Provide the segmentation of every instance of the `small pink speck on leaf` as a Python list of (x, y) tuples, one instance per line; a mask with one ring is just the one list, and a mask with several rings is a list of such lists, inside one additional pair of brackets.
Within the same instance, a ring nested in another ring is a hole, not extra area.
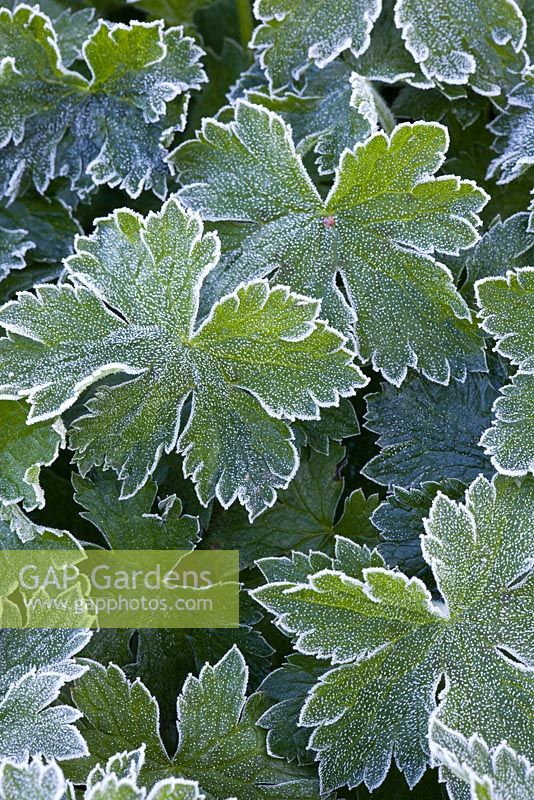
[(323, 219), (323, 223), (326, 228), (329, 229), (334, 227), (336, 223), (335, 217), (333, 216), (328, 216), (324, 218)]

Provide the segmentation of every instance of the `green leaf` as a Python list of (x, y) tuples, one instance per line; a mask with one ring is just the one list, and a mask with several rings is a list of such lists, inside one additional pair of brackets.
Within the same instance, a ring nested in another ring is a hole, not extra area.
[(442, 599), (434, 601), (422, 581), (376, 565), (362, 567), (362, 550), (345, 540), (338, 540), (338, 546), (352, 551), (356, 567), (351, 569), (349, 556), (318, 571), (309, 564), (307, 577), (292, 575), (283, 559), (277, 571), (274, 558), (259, 563), (269, 582), (252, 593), (259, 603), (275, 614), (277, 627), (295, 637), (295, 647), (301, 653), (329, 659), (334, 666), (313, 688), (300, 715), (300, 724), (313, 729), (310, 746), (318, 755), (323, 792), (347, 783), (350, 788), (364, 781), (371, 790), (382, 783), (393, 757), (412, 787), (422, 776), (429, 759), (427, 735), (430, 713), (437, 707), (437, 719), (469, 736), (477, 732), (494, 748), (506, 737), (510, 745), (526, 755), (534, 751), (534, 737), (526, 710), (534, 700), (532, 616), (534, 610), (532, 525), (534, 520), (534, 480), (526, 479), (521, 483), (498, 475), (491, 483), (479, 476), (467, 491), (465, 506), (438, 494), (433, 504), (422, 541), (424, 558), (432, 569)]
[(319, 0), (256, 0), (254, 8), (256, 17), (261, 23), (255, 30), (251, 46), (258, 50), (262, 66), (266, 71), (271, 87), (283, 85), (298, 77), (311, 61), (321, 69), (349, 47), (356, 56), (365, 51), (369, 45), (369, 34), (380, 11), (380, 0), (343, 0), (336, 4), (335, 12)]
[(300, 764), (313, 763), (313, 753), (308, 749), (309, 731), (298, 725), (299, 715), (308, 694), (321, 676), (327, 671), (327, 667), (312, 657), (293, 654), (280, 668), (270, 673), (260, 687), (262, 693), (272, 705), (261, 717), (258, 721), (259, 726), (267, 730), (267, 747), (272, 754), (290, 761), (297, 759)]
[(120, 499), (120, 483), (113, 473), (98, 471), (94, 480), (73, 474), (72, 481), (75, 491), (75, 500), (86, 510), (80, 514), (99, 529), (110, 548), (119, 550), (138, 549), (161, 550), (165, 549), (186, 550), (192, 549), (199, 540), (199, 523), (197, 518), (182, 514), (182, 504), (176, 494), (158, 501), (157, 514), (152, 511), (157, 492), (157, 485), (151, 480), (131, 499)]
[(342, 533), (361, 542), (377, 539), (373, 528), (368, 519), (378, 504), (378, 496), (374, 495), (366, 499), (361, 490), (354, 491), (346, 500), (341, 516), (337, 519), (337, 512), (344, 490), (344, 480), (338, 473), (338, 467), (345, 457), (345, 449), (336, 444), (331, 446), (329, 456), (310, 451), (309, 457), (301, 459), (299, 471), (287, 490), (280, 492), (276, 504), (251, 525), (243, 512), (237, 508), (224, 513), (215, 513), (205, 538), (207, 546), (228, 549), (240, 549), (241, 567), (251, 566), (257, 558), (286, 554), (295, 549), (307, 554), (310, 550), (321, 550), (330, 556), (333, 552), (335, 533)]
[(78, 724), (89, 748), (86, 757), (68, 763), (65, 767), (66, 775), (77, 783), (84, 782), (89, 770), (99, 764), (105, 764), (115, 753), (134, 750), (141, 745), (145, 744), (145, 761), (141, 771), (141, 780), (151, 785), (169, 769), (170, 761), (159, 734), (159, 709), (156, 701), (140, 681), (129, 683), (121, 669), (112, 664), (107, 667), (93, 661), (84, 661), (87, 670), (75, 684), (72, 690), (73, 701), (84, 716)]
[[(355, 63), (356, 71), (370, 80), (391, 83), (406, 81), (413, 86), (426, 89), (433, 85), (433, 81), (427, 78), (404, 45), (400, 32), (394, 23), (394, 0), (383, 0), (381, 13), (373, 28), (368, 49), (357, 58)], [(418, 93), (423, 104), (428, 91), (423, 94)], [(418, 119), (424, 118), (417, 114)]]
[(64, 800), (66, 787), (63, 775), (56, 763), (44, 764), (39, 758), (27, 764), (21, 764), (8, 760), (0, 761), (0, 800)]
[(385, 501), (378, 506), (371, 517), (372, 524), (378, 529), (382, 540), (377, 548), (390, 567), (398, 566), (409, 576), (428, 572), (428, 566), (422, 557), (420, 536), (424, 533), (424, 520), (428, 515), (436, 495), (440, 492), (455, 500), (459, 500), (464, 496), (465, 484), (454, 480), (447, 480), (440, 482), (426, 482), (417, 487), (404, 488), (393, 485)]
[(295, 433), (296, 443), (298, 447), (310, 446), (314, 450), (325, 455), (330, 455), (330, 442), (340, 442), (344, 439), (356, 436), (360, 431), (357, 417), (354, 408), (349, 400), (341, 400), (339, 407), (326, 408), (321, 411), (321, 418), (317, 421), (296, 421), (291, 425)]
[(506, 85), (506, 72), (508, 68), (520, 73), (524, 59), (517, 55), (525, 43), (526, 27), (525, 20), (518, 6), (507, 0), (450, 0), (445, 7), (437, 0), (428, 0), (423, 4), (413, 0), (397, 0), (395, 10), (395, 24), (400, 28), (407, 48), (426, 76), (439, 82), (455, 86), (469, 83), (474, 90), (483, 95), (498, 96)]
[(238, 800), (265, 800), (275, 798), (311, 800), (318, 797), (317, 782), (305, 778), (305, 770), (295, 765), (290, 765), (267, 754), (264, 734), (256, 725), (257, 718), (264, 709), (264, 702), (260, 695), (254, 695), (246, 702), (247, 671), (244, 659), (237, 648), (233, 648), (213, 667), (205, 665), (198, 678), (189, 675), (177, 705), (178, 717), (179, 742), (175, 760), (176, 768), (187, 777), (197, 779), (205, 792), (216, 798), (235, 796)]
[(45, 506), (44, 495), (39, 482), (39, 475), (41, 466), (50, 464), (57, 458), (60, 448), (65, 447), (65, 429), (60, 419), (41, 422), (34, 425), (27, 424), (28, 407), (26, 403), (0, 400), (0, 418), (2, 422), (0, 429), (0, 501), (4, 504), (23, 503), (24, 508), (29, 511), (35, 508)]
[(164, 162), (166, 151), (161, 139), (165, 129), (177, 126), (164, 116), (184, 100), (187, 106), (187, 90), (199, 87), (206, 77), (198, 61), (202, 51), (176, 27), (164, 31), (161, 21), (153, 23), (132, 22), (128, 27), (102, 22), (83, 44), (84, 68), (91, 76), (67, 69), (61, 58), (56, 32), (49, 18), (37, 9), (22, 5), (13, 12), (3, 8), (0, 13), (0, 57), (4, 60), (0, 80), (0, 137), (1, 193), (14, 199), (30, 178), (39, 192), (44, 193), (53, 177), (68, 176), (73, 190), (84, 196), (95, 186), (103, 183), (123, 189), (134, 198), (144, 189), (152, 189), (160, 198), (166, 195), (167, 169)]
[[(80, 724), (89, 745), (92, 763), (105, 763), (110, 754), (122, 749), (131, 750), (143, 741), (147, 743), (145, 763), (140, 774), (141, 781), (149, 785), (170, 774), (196, 781), (210, 800), (226, 800), (229, 796), (241, 800), (318, 800), (317, 782), (307, 777), (307, 770), (268, 755), (265, 745), (265, 734), (256, 724), (256, 720), (265, 709), (265, 702), (259, 694), (246, 700), (247, 670), (243, 657), (237, 648), (233, 648), (213, 667), (206, 664), (197, 679), (191, 675), (187, 678), (177, 705), (179, 741), (175, 756), (171, 761), (164, 750), (158, 731), (159, 717), (156, 702), (138, 681), (130, 685), (121, 670), (113, 666), (106, 669), (95, 663), (76, 685), (73, 693), (75, 701), (86, 717)], [(69, 764), (69, 775), (83, 775), (82, 761)]]
[(89, 641), (91, 634), (86, 630), (42, 629), (36, 628), (28, 629), (4, 628), (0, 633), (0, 757), (24, 761), (30, 755), (42, 754), (48, 758), (63, 759), (84, 756), (87, 750), (84, 740), (73, 724), (81, 716), (75, 709), (55, 703), (64, 684), (75, 679), (84, 673), (84, 667), (72, 658)]
[(529, 214), (519, 212), (502, 221), (499, 217), (495, 218), (490, 227), (473, 248), (459, 256), (446, 259), (448, 265), (455, 274), (460, 274), (461, 270), (465, 269), (464, 281), (461, 292), (470, 300), (474, 297), (474, 283), (483, 278), (493, 276), (504, 276), (508, 270), (534, 265), (534, 236), (528, 230)]
[(397, 385), (405, 378), (408, 366), (417, 366), (428, 378), (446, 384), (451, 376), (463, 379), (467, 370), (485, 369), (479, 336), (472, 323), (469, 310), (454, 287), (450, 273), (430, 256), (434, 249), (454, 253), (477, 242), (477, 211), (485, 205), (486, 195), (472, 183), (452, 177), (432, 177), (444, 159), (448, 139), (446, 130), (435, 122), (398, 125), (390, 138), (381, 132), (342, 155), (334, 185), (323, 202), (293, 147), (289, 128), (276, 114), (243, 101), (237, 102), (234, 121), (227, 124), (207, 119), (197, 140), (185, 143), (174, 152), (173, 161), (185, 186), (179, 197), (209, 220), (231, 222), (224, 229), (223, 244), (229, 251), (224, 262), (225, 274), (219, 276), (223, 290), (230, 290), (242, 281), (271, 273), (277, 267), (276, 279), (309, 296), (322, 298), (322, 312), (332, 325), (346, 333), (354, 332), (359, 356)]
[(495, 748), (489, 748), (484, 739), (475, 734), (468, 739), (460, 733), (446, 726), (435, 718), (431, 723), (429, 735), (432, 759), (439, 765), (445, 768), (444, 773), (447, 777), (454, 776), (450, 784), (451, 798), (463, 796), (457, 784), (465, 781), (469, 786), (471, 800), (525, 800), (534, 796), (534, 769), (529, 761), (516, 752), (504, 741)]
[(361, 473), (378, 484), (389, 486), (393, 484), (407, 488), (426, 482), (453, 479), (469, 484), (479, 473), (490, 474), (494, 471), (479, 444), (481, 435), (490, 422), (492, 405), (502, 384), (496, 376), (488, 377), (482, 374), (469, 374), (463, 384), (454, 381), (446, 388), (413, 375), (399, 388), (386, 384), (382, 384), (382, 392), (367, 396), (366, 428), (379, 435), (377, 442), (381, 452), (365, 465)]
[(488, 178), (496, 178), (498, 184), (505, 184), (520, 177), (534, 162), (534, 67), (524, 72), (523, 79), (507, 97), (507, 103), (503, 111), (489, 126), (490, 131), (495, 135), (494, 148), (500, 154), (490, 164), (488, 170)]
[(288, 90), (274, 94), (269, 93), (267, 86), (248, 90), (243, 95), (249, 102), (263, 106), (279, 114), (291, 128), (297, 151), (304, 156), (313, 147), (319, 174), (324, 175), (334, 172), (344, 149), (353, 147), (358, 142), (363, 141), (377, 130), (379, 120), (383, 127), (394, 126), (394, 119), (388, 114), (386, 119), (378, 113), (386, 108), (378, 93), (366, 79), (354, 73), (350, 65), (340, 61), (333, 61), (323, 69), (313, 68), (306, 70), (305, 81), (298, 91)]
[(533, 309), (534, 287), (534, 268), (527, 267), (508, 272), (506, 277), (491, 277), (482, 279), (475, 284), (475, 291), (482, 321), (482, 327), (497, 340), (495, 350), (519, 368), (519, 372), (512, 378), (512, 382), (501, 390), (501, 396), (494, 403), (494, 420), (492, 426), (484, 433), (481, 442), (496, 469), (508, 475), (520, 475), (534, 471), (534, 316)]
[(71, 210), (66, 207), (58, 199), (53, 199), (30, 193), (26, 193), (23, 197), (0, 209), (0, 224), (6, 228), (21, 228), (25, 230), (29, 241), (34, 245), (26, 257), (32, 262), (58, 262), (72, 253), (75, 235), (81, 232), (81, 228), (78, 222), (73, 218)]
[(137, 631), (137, 645), (134, 662), (125, 665), (125, 670), (130, 678), (139, 678), (156, 697), (160, 706), (163, 734), (167, 743), (176, 741), (175, 712), (176, 697), (189, 673), (197, 674), (206, 662), (215, 663), (235, 644), (246, 658), (252, 686), (256, 687), (269, 671), (273, 651), (256, 626), (262, 617), (259, 609), (243, 591), (240, 596), (240, 627), (232, 629), (175, 629), (141, 629)]
[[(176, 200), (169, 200), (160, 211), (144, 218), (126, 209), (99, 221), (94, 235), (77, 239), (76, 252), (65, 264), (74, 285), (40, 286), (36, 295), (24, 294), (0, 310), (0, 321), (12, 334), (0, 342), (2, 361), (0, 380), (6, 396), (28, 395), (33, 407), (30, 418), (37, 422), (69, 408), (87, 385), (110, 373), (126, 373), (137, 377), (114, 386), (102, 386), (88, 404), (89, 413), (76, 421), (71, 439), (82, 474), (95, 464), (116, 470), (123, 483), (122, 498), (130, 497), (143, 487), (156, 467), (162, 453), (177, 450), (184, 454), (184, 475), (194, 477), (200, 501), (205, 505), (215, 496), (227, 508), (237, 497), (253, 518), (276, 500), (276, 488), (285, 488), (297, 469), (298, 459), (291, 430), (282, 419), (318, 419), (320, 407), (337, 405), (340, 399), (366, 383), (341, 335), (317, 319), (320, 303), (291, 293), (285, 286), (270, 288), (265, 280), (253, 282), (220, 301), (199, 327), (197, 321), (198, 299), (203, 279), (219, 258), (217, 234), (202, 235), (202, 224), (196, 215), (185, 212)], [(186, 426), (181, 418), (185, 401), (192, 394), (191, 410)]]

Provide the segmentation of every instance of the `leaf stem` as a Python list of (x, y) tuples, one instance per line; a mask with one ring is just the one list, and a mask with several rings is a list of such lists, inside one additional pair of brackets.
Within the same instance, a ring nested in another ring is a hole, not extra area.
[(237, 7), (241, 44), (246, 51), (251, 40), (254, 27), (254, 22), (250, 0), (237, 0)]
[(378, 119), (383, 130), (389, 135), (391, 134), (396, 124), (396, 120), (391, 110), (378, 91), (375, 87), (371, 85), (375, 103), (378, 115)]

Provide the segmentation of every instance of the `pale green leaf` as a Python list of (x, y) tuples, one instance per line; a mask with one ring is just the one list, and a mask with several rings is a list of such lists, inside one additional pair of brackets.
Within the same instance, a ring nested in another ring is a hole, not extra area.
[(22, 764), (7, 760), (0, 762), (0, 800), (65, 800), (66, 787), (64, 778), (60, 769), (54, 762), (45, 765), (39, 758), (27, 764)]
[(144, 189), (152, 189), (160, 197), (165, 196), (167, 171), (164, 161), (166, 151), (160, 140), (170, 124), (166, 120), (167, 104), (181, 103), (189, 88), (198, 88), (206, 77), (198, 61), (202, 52), (190, 38), (184, 38), (180, 27), (164, 30), (161, 22), (149, 23), (133, 22), (127, 26), (102, 22), (83, 44), (84, 73), (68, 70), (60, 54), (57, 34), (50, 19), (36, 8), (20, 4), (14, 12), (0, 10), (0, 56), (3, 62), (0, 77), (0, 138), (1, 192), (12, 199), (30, 178), (41, 194), (58, 175), (68, 176), (73, 190), (84, 196), (96, 183), (119, 187), (135, 197)]
[(525, 267), (507, 273), (506, 277), (487, 277), (474, 284), (477, 301), (481, 309), (482, 327), (497, 340), (495, 350), (518, 367), (519, 371), (501, 391), (501, 396), (494, 402), (494, 423), (484, 434), (481, 441), (496, 468), (505, 474), (518, 475), (534, 472), (534, 324), (534, 267)]
[(475, 734), (468, 739), (460, 733), (448, 727), (437, 719), (432, 719), (429, 732), (431, 753), (433, 761), (444, 768), (444, 776), (449, 777), (454, 776), (450, 784), (450, 795), (454, 800), (466, 795), (457, 792), (458, 788), (455, 778), (469, 786), (469, 795), (472, 800), (531, 800), (534, 796), (534, 769), (529, 761), (516, 752), (504, 741), (496, 747), (490, 749), (482, 738)]
[[(358, 546), (339, 539), (345, 549), (352, 548), (357, 569), (348, 569), (348, 556), (317, 572), (309, 562), (307, 577), (301, 575), (305, 557), (301, 556), (300, 578), (291, 573), (286, 559), (260, 561), (269, 583), (253, 591), (253, 596), (275, 615), (278, 628), (295, 637), (295, 647), (303, 654), (329, 659), (335, 666), (317, 682), (301, 711), (300, 724), (313, 729), (309, 747), (317, 752), (323, 791), (343, 785), (355, 786), (364, 781), (370, 789), (377, 787), (385, 777), (393, 756), (411, 786), (421, 778), (429, 759), (427, 735), (430, 713), (437, 707), (437, 719), (469, 736), (478, 731), (493, 748), (505, 738), (523, 754), (534, 752), (534, 738), (528, 712), (534, 698), (534, 660), (532, 567), (534, 552), (530, 533), (534, 519), (534, 482), (527, 478), (521, 483), (498, 475), (491, 483), (479, 476), (467, 491), (465, 506), (438, 494), (433, 504), (422, 541), (424, 558), (432, 569), (442, 600), (433, 600), (422, 581), (385, 568), (358, 564)], [(441, 680), (445, 689), (436, 692)]]
[(486, 194), (471, 182), (448, 176), (432, 177), (442, 163), (448, 142), (447, 130), (435, 122), (397, 125), (390, 138), (381, 132), (342, 155), (333, 187), (323, 202), (296, 153), (288, 126), (274, 113), (241, 100), (236, 104), (235, 121), (226, 124), (207, 119), (198, 138), (177, 148), (172, 158), (184, 186), (179, 197), (209, 220), (224, 221), (225, 272), (219, 276), (222, 290), (231, 290), (241, 282), (276, 271), (276, 279), (309, 296), (322, 298), (322, 313), (339, 331), (354, 332), (359, 356), (397, 385), (405, 378), (408, 366), (416, 366), (430, 379), (446, 384), (451, 376), (463, 379), (467, 370), (485, 369), (479, 336), (472, 323), (469, 310), (453, 285), (451, 273), (429, 255), (435, 251), (454, 253), (477, 242), (478, 212), (486, 202)]
[(518, 54), (525, 42), (526, 22), (519, 8), (513, 0), (448, 0), (445, 6), (440, 0), (425, 0), (424, 4), (416, 0), (397, 0), (395, 8), (395, 23), (400, 28), (407, 48), (426, 76), (447, 85), (456, 86), (468, 83), (478, 93), (491, 96), (499, 95), (506, 85), (506, 70), (510, 68), (520, 73), (524, 60)]
[(4, 505), (22, 502), (27, 511), (44, 506), (44, 495), (39, 482), (39, 475), (41, 466), (50, 464), (57, 458), (60, 448), (65, 446), (65, 429), (60, 419), (42, 422), (33, 425), (27, 424), (28, 407), (26, 403), (0, 400), (0, 500)]
[(365, 51), (369, 45), (369, 34), (380, 11), (380, 0), (340, 0), (334, 7), (317, 0), (256, 0), (254, 7), (255, 15), (261, 24), (256, 28), (251, 45), (259, 51), (262, 65), (266, 70), (271, 86), (285, 85), (300, 75), (311, 61), (321, 68), (325, 66), (348, 47), (356, 56)]
[[(184, 474), (194, 478), (199, 499), (205, 506), (215, 495), (226, 508), (238, 497), (252, 518), (276, 501), (276, 488), (285, 488), (297, 469), (298, 459), (291, 430), (283, 419), (318, 419), (320, 407), (334, 406), (368, 381), (354, 364), (344, 338), (318, 319), (319, 302), (294, 294), (283, 286), (270, 288), (266, 281), (255, 281), (219, 301), (199, 327), (197, 320), (198, 298), (204, 277), (218, 260), (218, 238), (212, 233), (202, 236), (202, 224), (196, 215), (184, 211), (175, 199), (167, 202), (160, 211), (144, 218), (126, 209), (100, 220), (93, 236), (77, 239), (75, 254), (65, 263), (73, 284), (39, 287), (36, 295), (24, 293), (0, 310), (0, 321), (12, 335), (0, 341), (2, 360), (0, 380), (5, 396), (27, 395), (33, 407), (30, 420), (46, 419), (69, 408), (88, 385), (111, 372), (137, 375), (133, 380), (100, 388), (88, 404), (89, 413), (76, 420), (71, 439), (83, 475), (93, 464), (115, 469), (123, 482), (122, 497), (132, 496), (144, 485), (157, 466), (163, 451), (178, 450), (184, 454)], [(184, 402), (193, 395), (186, 425)]]

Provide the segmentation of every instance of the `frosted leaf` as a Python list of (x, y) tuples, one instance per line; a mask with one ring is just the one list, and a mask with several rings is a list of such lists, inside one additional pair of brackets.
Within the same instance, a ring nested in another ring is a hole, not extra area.
[(63, 705), (50, 705), (57, 699), (64, 684), (82, 675), (86, 668), (72, 658), (90, 641), (91, 633), (87, 630), (45, 629), (11, 629), (0, 630), (0, 756), (23, 760), (29, 755), (42, 754), (50, 758), (62, 759), (83, 756), (87, 751), (83, 738), (73, 725), (80, 715), (76, 710)]
[(114, 474), (98, 471), (92, 479), (73, 474), (72, 481), (75, 491), (75, 500), (86, 510), (80, 513), (83, 518), (88, 520), (99, 529), (111, 549), (117, 550), (146, 549), (161, 550), (165, 549), (186, 550), (192, 549), (199, 540), (199, 518), (182, 514), (182, 502), (175, 494), (158, 502), (157, 513), (152, 511), (157, 489), (156, 484), (151, 480), (131, 499), (120, 499), (120, 483)]
[(234, 646), (215, 666), (205, 665), (198, 678), (189, 675), (177, 704), (179, 739), (174, 768), (186, 777), (196, 779), (207, 794), (218, 799), (234, 797), (238, 800), (319, 800), (318, 783), (308, 776), (307, 769), (267, 754), (264, 733), (256, 725), (257, 718), (265, 709), (265, 703), (261, 695), (253, 695), (247, 702), (246, 695), (248, 672), (241, 652)]
[(310, 61), (322, 68), (349, 47), (356, 56), (365, 51), (369, 45), (369, 34), (381, 8), (380, 0), (338, 0), (334, 9), (320, 0), (256, 0), (254, 7), (255, 15), (261, 23), (255, 31), (251, 46), (259, 51), (261, 63), (267, 73), (271, 86), (287, 85), (293, 78), (298, 78)]
[(40, 466), (51, 464), (57, 458), (60, 448), (65, 446), (65, 429), (60, 419), (51, 422), (47, 421), (33, 425), (27, 424), (28, 407), (26, 403), (0, 400), (0, 501), (4, 504), (23, 503), (25, 509), (29, 511), (35, 508), (44, 506), (44, 495), (39, 483)]
[(534, 267), (525, 267), (507, 273), (506, 277), (487, 277), (475, 283), (475, 290), (482, 320), (482, 327), (497, 340), (495, 350), (518, 367), (519, 371), (501, 391), (502, 396), (493, 403), (494, 422), (482, 437), (481, 442), (497, 470), (509, 475), (520, 475), (534, 471), (534, 311)]
[(455, 800), (466, 796), (462, 790), (466, 783), (469, 787), (469, 797), (473, 800), (531, 800), (534, 796), (534, 769), (528, 760), (514, 750), (504, 741), (494, 748), (490, 748), (482, 738), (475, 734), (468, 739), (460, 733), (446, 726), (437, 719), (432, 719), (429, 730), (431, 754), (435, 764), (442, 767), (443, 776), (449, 779), (448, 787), (451, 798)]
[(353, 491), (346, 499), (340, 516), (338, 512), (345, 485), (339, 469), (345, 457), (345, 448), (331, 444), (329, 456), (313, 452), (306, 458), (301, 459), (299, 470), (287, 490), (279, 493), (278, 501), (251, 525), (243, 510), (236, 507), (220, 514), (215, 509), (203, 541), (209, 546), (239, 549), (241, 567), (252, 566), (255, 560), (263, 557), (288, 553), (293, 549), (307, 553), (311, 550), (320, 550), (330, 555), (333, 548), (335, 533), (342, 534), (361, 542), (374, 541), (376, 532), (368, 520), (379, 502), (377, 494), (366, 498), (361, 489)]
[(469, 483), (480, 473), (492, 474), (491, 466), (479, 444), (480, 436), (490, 422), (492, 405), (497, 396), (500, 383), (480, 374), (469, 374), (464, 383), (453, 382), (448, 388), (432, 384), (414, 374), (399, 389), (384, 383), (381, 393), (367, 395), (367, 410), (365, 427), (379, 435), (377, 443), (381, 451), (367, 463), (361, 472), (368, 478), (385, 486), (395, 485), (408, 488), (429, 481), (437, 481), (447, 478)]
[(496, 179), (498, 184), (504, 184), (516, 179), (529, 169), (534, 163), (534, 67), (524, 72), (523, 81), (507, 96), (507, 103), (502, 113), (488, 125), (489, 129), (495, 136), (493, 147), (499, 154), (489, 165), (487, 177)]
[[(278, 113), (291, 127), (297, 152), (304, 156), (312, 147), (316, 155), (316, 161), (320, 175), (334, 173), (341, 154), (345, 148), (352, 148), (356, 143), (364, 140), (377, 130), (379, 118), (377, 102), (381, 102), (381, 108), (386, 108), (378, 93), (366, 79), (355, 74), (349, 65), (340, 61), (334, 61), (323, 69), (311, 68), (305, 74), (306, 81), (298, 91), (288, 90), (274, 94), (268, 92), (267, 87), (248, 90), (243, 94), (249, 102), (262, 106)], [(387, 120), (380, 120), (385, 128), (392, 120), (388, 115)]]
[(491, 459), (493, 464), (498, 471), (510, 475), (523, 475), (529, 472), (534, 472), (534, 374), (517, 373), (501, 391), (502, 396), (497, 399), (493, 407), (494, 420), (491, 427), (484, 432), (480, 442)]
[(486, 277), (497, 276), (504, 276), (508, 270), (515, 269), (519, 267), (530, 266), (534, 264), (534, 234), (528, 230), (529, 220), (529, 213), (519, 212), (503, 220), (498, 216), (474, 247), (457, 257), (451, 257), (446, 260), (453, 273), (460, 275), (463, 268), (466, 272), (465, 281), (462, 287), (462, 293), (470, 299), (473, 295), (473, 286), (476, 281)]
[[(178, 748), (172, 760), (167, 754), (159, 735), (159, 715), (156, 701), (139, 681), (130, 684), (118, 667), (105, 668), (95, 662), (75, 687), (72, 696), (85, 717), (80, 724), (92, 755), (85, 763), (85, 769), (96, 762), (105, 763), (114, 750), (131, 749), (146, 741), (145, 760), (139, 775), (139, 782), (150, 787), (160, 779), (175, 776), (198, 783), (202, 791), (215, 800), (319, 800), (317, 781), (308, 776), (308, 770), (297, 765), (290, 765), (268, 754), (265, 744), (265, 734), (255, 723), (265, 708), (265, 700), (258, 694), (246, 699), (248, 671), (241, 653), (234, 647), (214, 666), (205, 665), (198, 678), (188, 675), (177, 703)], [(81, 760), (68, 765), (68, 774), (76, 780), (83, 780), (84, 766)]]
[(225, 271), (219, 276), (222, 290), (231, 290), (240, 282), (276, 271), (276, 278), (303, 294), (323, 298), (321, 309), (330, 324), (346, 333), (353, 331), (359, 356), (397, 385), (405, 378), (408, 366), (418, 367), (429, 379), (446, 384), (452, 376), (463, 380), (467, 370), (485, 370), (479, 334), (472, 323), (469, 310), (455, 288), (449, 271), (431, 257), (434, 251), (454, 253), (477, 242), (478, 213), (488, 198), (474, 183), (450, 176), (432, 177), (443, 162), (448, 143), (447, 129), (434, 122), (397, 125), (390, 138), (381, 132), (342, 155), (334, 184), (325, 201), (321, 198), (296, 153), (288, 126), (275, 113), (241, 100), (236, 105), (234, 121), (227, 124), (207, 119), (197, 140), (179, 146), (171, 158), (182, 180), (181, 200), (210, 220), (224, 222)]
[(156, 701), (140, 681), (129, 682), (120, 668), (112, 664), (107, 667), (93, 661), (82, 662), (88, 669), (74, 685), (72, 692), (73, 700), (83, 716), (79, 725), (88, 746), (88, 752), (85, 758), (70, 762), (65, 768), (67, 776), (77, 783), (84, 782), (89, 772), (99, 764), (103, 766), (119, 752), (132, 752), (144, 744), (144, 756), (140, 770), (140, 780), (142, 784), (151, 783), (168, 772), (170, 762), (159, 732), (159, 709)]
[[(422, 581), (382, 567), (358, 564), (358, 546), (338, 537), (338, 547), (345, 551), (344, 558), (318, 571), (309, 563), (307, 575), (302, 575), (303, 557), (299, 577), (287, 567), (287, 559), (266, 560), (258, 562), (269, 583), (251, 592), (258, 602), (274, 614), (277, 626), (293, 638), (298, 652), (329, 660), (334, 666), (315, 684), (301, 711), (300, 724), (313, 729), (309, 744), (319, 760), (323, 792), (348, 784), (350, 788), (364, 781), (371, 791), (383, 782), (393, 757), (412, 787), (421, 777), (429, 760), (427, 733), (430, 713), (437, 707), (437, 719), (469, 736), (478, 731), (493, 747), (505, 738), (522, 753), (534, 750), (534, 736), (527, 712), (534, 700), (534, 654), (532, 628), (534, 597), (532, 586), (534, 551), (530, 533), (534, 519), (534, 481), (526, 479), (521, 483), (498, 475), (491, 483), (479, 476), (467, 491), (465, 504), (456, 503), (439, 493), (434, 501), (422, 540), (424, 558), (433, 571), (442, 599), (434, 601)], [(352, 569), (346, 550), (354, 550)], [(441, 680), (445, 688), (436, 695)]]
[(81, 716), (76, 710), (64, 705), (50, 705), (58, 699), (60, 691), (64, 683), (64, 677), (57, 674), (44, 672), (40, 673), (28, 672), (18, 681), (12, 684), (0, 702), (0, 757), (8, 757), (23, 761), (33, 754), (41, 754), (60, 760), (84, 756), (87, 751), (84, 739), (73, 724)]
[[(0, 382), (5, 396), (27, 395), (32, 405), (31, 420), (46, 419), (67, 409), (90, 383), (110, 373), (126, 373), (136, 378), (112, 387), (103, 386), (88, 404), (89, 413), (77, 419), (71, 439), (83, 475), (93, 464), (115, 469), (123, 483), (122, 497), (130, 497), (143, 487), (156, 467), (163, 451), (184, 453), (184, 474), (193, 476), (200, 501), (206, 505), (215, 495), (226, 508), (238, 497), (252, 518), (276, 500), (276, 489), (286, 487), (296, 470), (298, 459), (286, 419), (317, 419), (321, 407), (334, 405), (368, 381), (353, 363), (345, 338), (318, 319), (320, 302), (294, 294), (281, 285), (271, 289), (265, 279), (241, 287), (215, 305), (200, 327), (197, 322), (198, 298), (203, 279), (218, 261), (219, 244), (215, 233), (202, 235), (202, 222), (173, 199), (145, 218), (125, 208), (98, 222), (95, 234), (77, 239), (76, 254), (67, 260), (66, 269), (75, 285), (39, 286), (35, 296), (26, 292), (0, 310), (0, 321), (12, 335), (0, 341), (2, 360)], [(185, 424), (184, 402), (192, 395), (189, 417)]]
[(492, 96), (499, 95), (505, 85), (507, 67), (520, 72), (525, 59), (517, 55), (523, 46), (526, 33), (526, 22), (519, 8), (513, 0), (449, 0), (445, 5), (439, 0), (397, 0), (395, 7), (395, 23), (400, 29), (407, 48), (426, 76), (439, 82), (454, 86), (468, 83), (479, 94)]
[(90, 76), (66, 68), (58, 48), (57, 34), (50, 19), (36, 8), (20, 5), (12, 12), (5, 8), (0, 10), (0, 108), (0, 164), (2, 176), (0, 190), (3, 195), (14, 199), (30, 178), (39, 192), (44, 193), (51, 180), (61, 175), (69, 178), (73, 190), (84, 197), (95, 185), (104, 184), (119, 187), (135, 198), (144, 189), (151, 189), (160, 197), (165, 196), (167, 172), (164, 161), (166, 151), (161, 142), (162, 135), (171, 123), (166, 121), (167, 105), (170, 111), (179, 103), (187, 102), (187, 89), (199, 87), (206, 77), (198, 61), (202, 51), (178, 28), (164, 29), (161, 21), (153, 23), (132, 22), (129, 26), (102, 22), (83, 44), (84, 66)]
[[(405, 81), (413, 86), (427, 89), (434, 85), (433, 81), (426, 77), (405, 46), (400, 33), (394, 22), (394, 0), (383, 0), (381, 13), (372, 30), (368, 49), (356, 59), (355, 66), (357, 72), (370, 80), (391, 83)], [(423, 103), (426, 95), (422, 96), (418, 93), (420, 99)], [(417, 119), (423, 118), (417, 115)]]
[(0, 762), (0, 800), (66, 800), (65, 796), (66, 786), (64, 778), (60, 768), (54, 762), (45, 765), (39, 758), (27, 764), (22, 764), (7, 760)]

